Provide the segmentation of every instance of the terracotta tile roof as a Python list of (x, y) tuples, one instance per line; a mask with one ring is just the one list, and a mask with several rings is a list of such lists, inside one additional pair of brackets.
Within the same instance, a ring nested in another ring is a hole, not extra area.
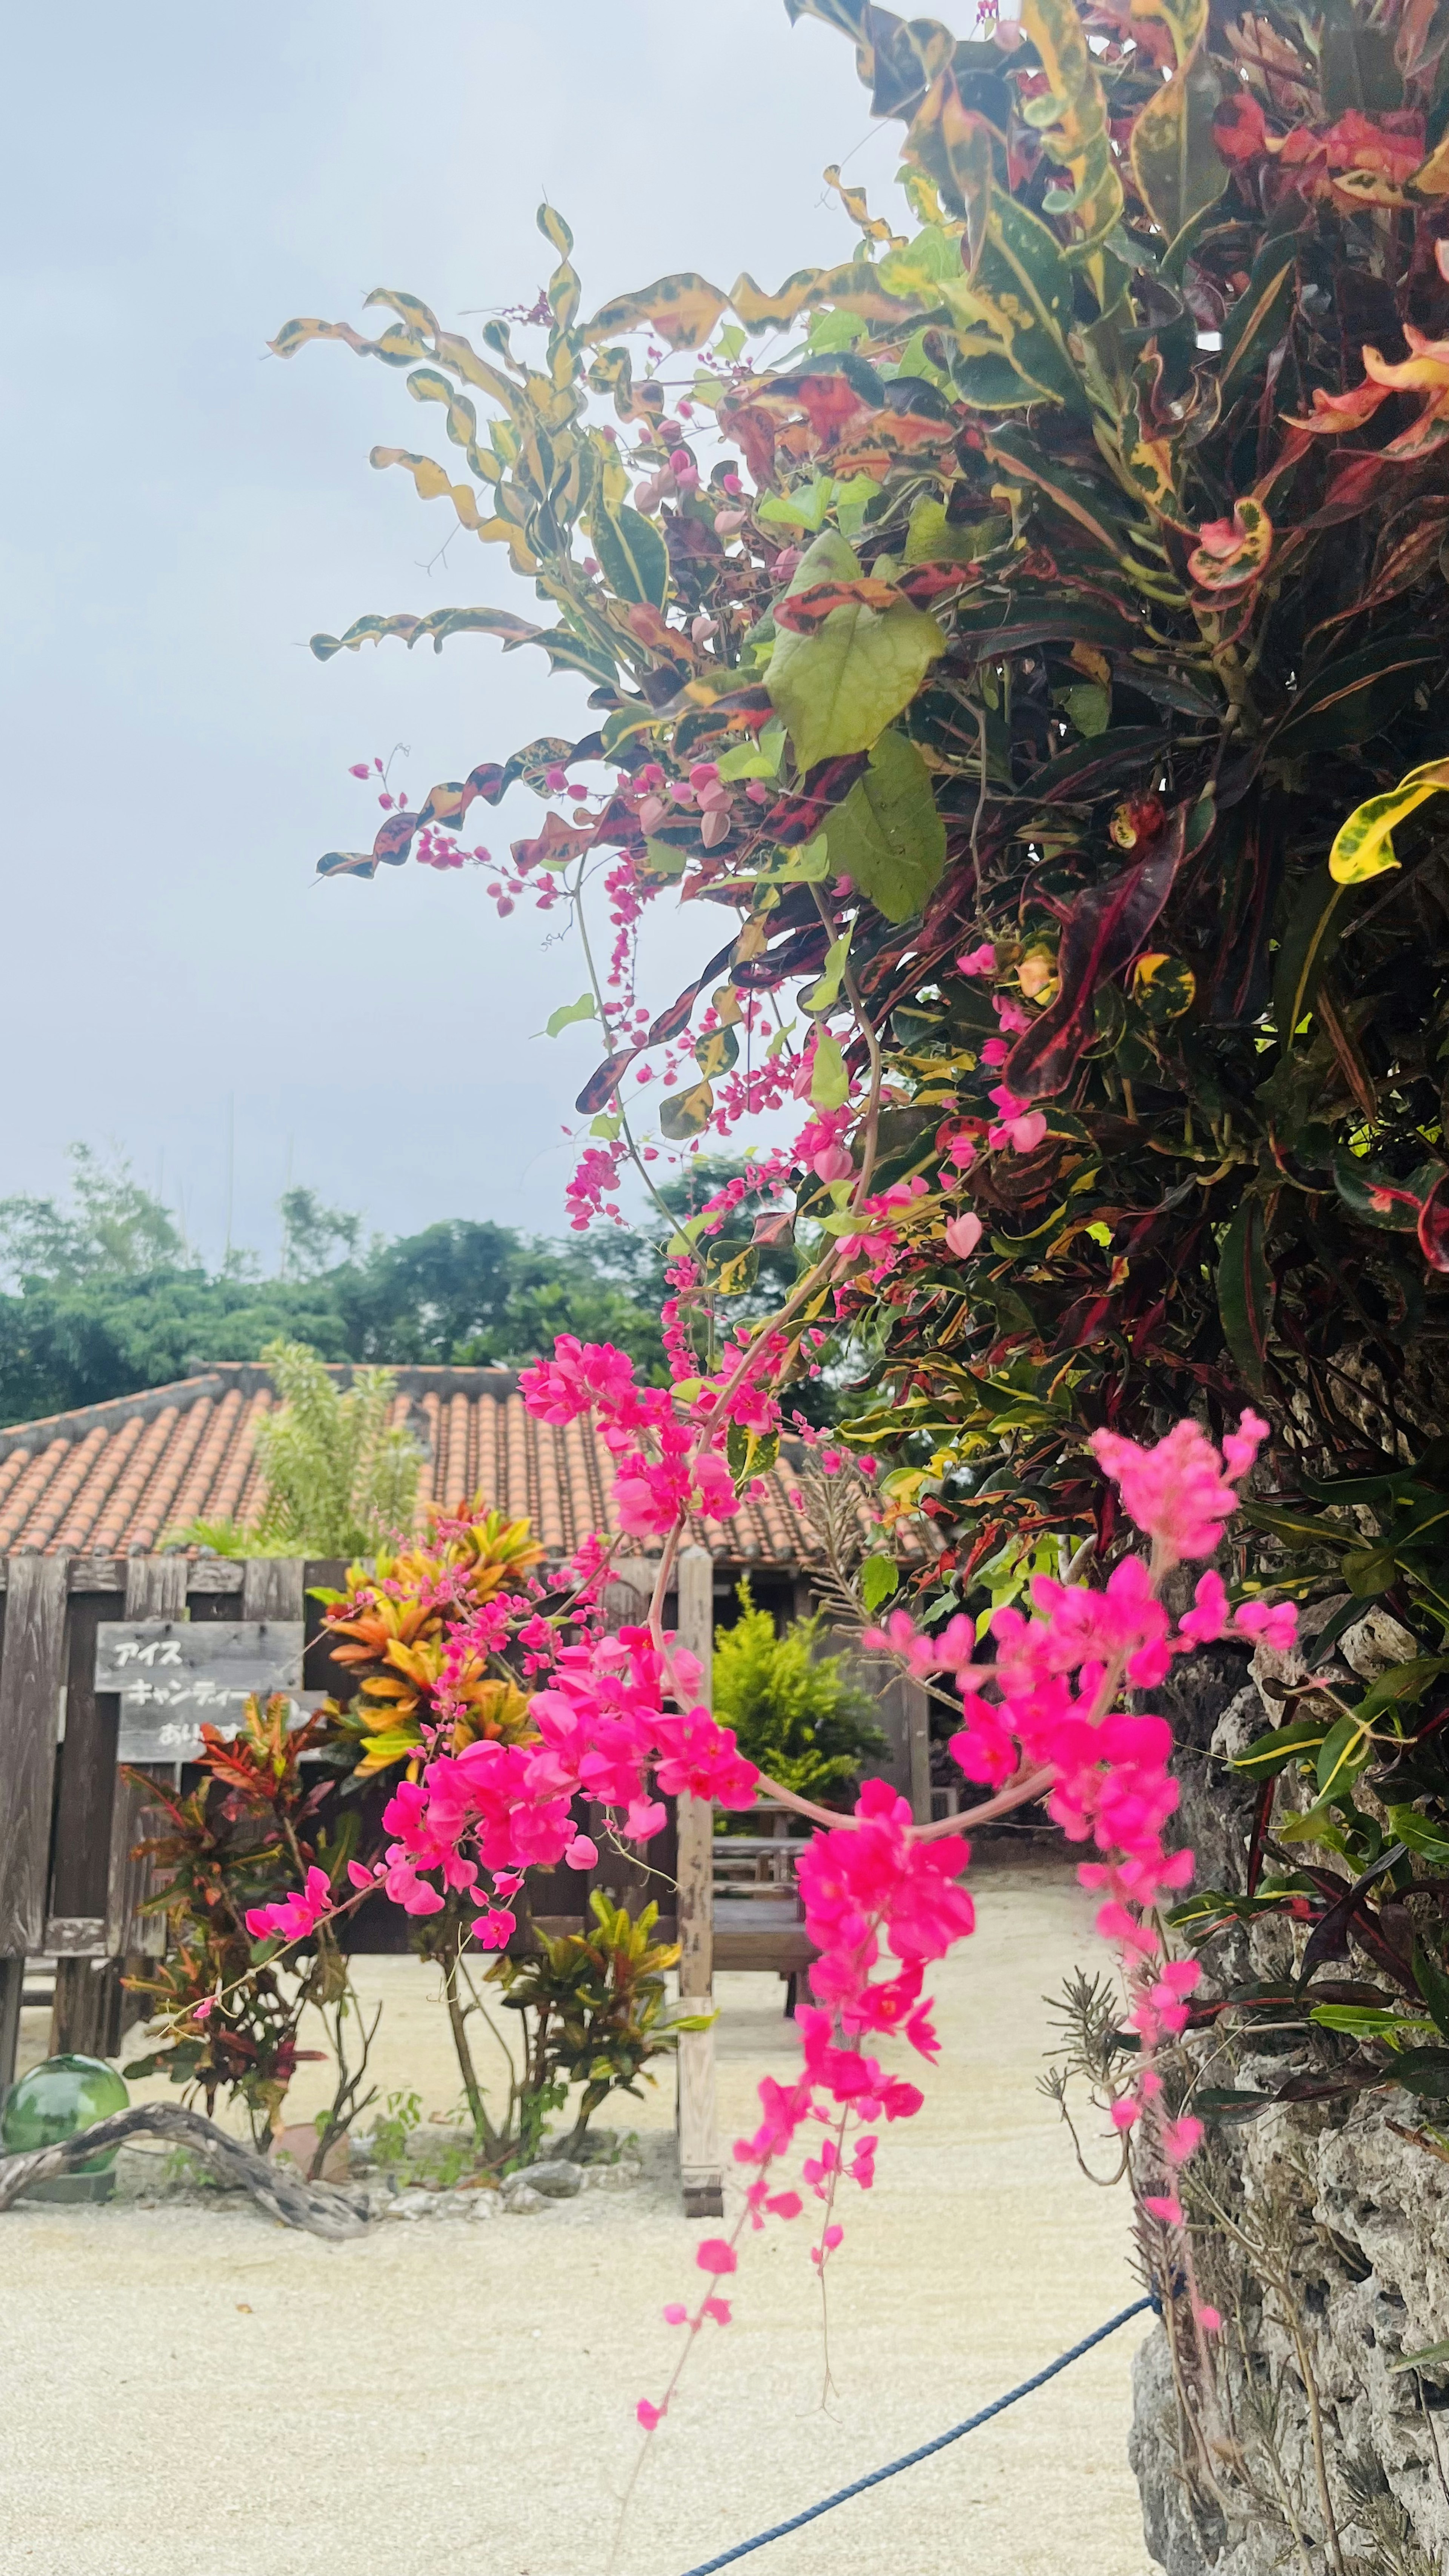
[[(269, 1371), (257, 1363), (222, 1363), (191, 1379), (0, 1432), (0, 1556), (22, 1551), (117, 1556), (153, 1551), (168, 1529), (194, 1519), (248, 1518), (261, 1499), (253, 1446), (256, 1423), (277, 1401)], [(592, 1528), (613, 1537), (612, 1464), (602, 1443), (586, 1425), (542, 1426), (526, 1412), (512, 1372), (480, 1367), (399, 1367), (393, 1419), (410, 1427), (426, 1452), (419, 1497), (450, 1505), (476, 1491), (513, 1515), (528, 1515), (551, 1553), (569, 1553)], [(732, 1523), (697, 1523), (690, 1534), (723, 1561), (785, 1567), (808, 1562), (815, 1550), (809, 1532), (788, 1501), (789, 1473), (769, 1474), (763, 1501), (745, 1503)], [(352, 1371), (341, 1367), (331, 1373), (345, 1384)]]

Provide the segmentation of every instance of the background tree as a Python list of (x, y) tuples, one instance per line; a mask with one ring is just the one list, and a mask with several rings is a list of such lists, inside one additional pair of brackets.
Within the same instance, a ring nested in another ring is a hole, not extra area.
[(73, 1181), (68, 1199), (16, 1196), (0, 1203), (0, 1272), (11, 1284), (0, 1296), (0, 1422), (17, 1422), (165, 1384), (220, 1360), (256, 1360), (277, 1339), (303, 1342), (328, 1362), (520, 1365), (548, 1349), (561, 1329), (619, 1343), (653, 1377), (662, 1367), (658, 1315), (662, 1276), (656, 1257), (627, 1240), (552, 1246), (485, 1221), (447, 1220), (411, 1237), (363, 1244), (360, 1218), (324, 1206), (314, 1191), (297, 1187), (284, 1196), (280, 1276), (260, 1278), (245, 1258), (212, 1273), (187, 1246), (172, 1213), (136, 1180), (128, 1164), (72, 1148)]

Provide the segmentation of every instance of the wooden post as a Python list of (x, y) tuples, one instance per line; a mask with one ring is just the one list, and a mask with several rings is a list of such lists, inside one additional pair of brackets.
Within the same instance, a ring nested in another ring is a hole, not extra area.
[[(142, 1817), (148, 1803), (141, 1784), (118, 1777), (112, 1818), (106, 1912), (106, 1947), (111, 1958), (138, 1959), (165, 1955), (165, 1923), (159, 1916), (141, 1916), (137, 1910), (147, 1891), (147, 1865), (131, 1859), (132, 1846), (144, 1836)], [(134, 1556), (127, 1561), (124, 1618), (128, 1622), (185, 1618), (188, 1559), (178, 1556)]]
[[(712, 2001), (713, 1941), (713, 1802), (681, 1794), (678, 1803), (678, 1888), (679, 1988), (681, 2000), (690, 2010), (708, 2009)], [(682, 2189), (686, 2215), (699, 2217), (723, 2215), (722, 2174), (716, 2130), (714, 2030), (681, 2034), (677, 2059), (677, 2122)], [(680, 1643), (699, 1659), (702, 1670), (699, 1695), (706, 1707), (712, 1703), (713, 1560), (706, 1548), (690, 1547), (681, 1552), (678, 1571), (678, 1632)]]
[(930, 1741), (930, 1699), (926, 1684), (912, 1676), (903, 1676), (902, 1687), (906, 1718), (909, 1783), (908, 1793), (914, 1822), (919, 1825), (931, 1822)]
[(26, 1954), (43, 1948), (56, 1749), (65, 1670), (65, 1630), (70, 1557), (26, 1554), (10, 1558), (0, 1679), (0, 1979), (0, 2096), (13, 2081)]
[(24, 1956), (0, 1956), (0, 2110), (15, 2078), (23, 1990), (26, 1962)]
[(57, 1957), (49, 2053), (111, 2056), (119, 2045), (120, 1994), (117, 1973), (106, 1957), (106, 1914), (110, 1836), (117, 1786), (118, 1700), (95, 1691), (96, 1632), (100, 1618), (119, 1616), (122, 1598), (114, 1593), (93, 1592), (70, 1598), (64, 1737), (59, 1749), (53, 1858), (44, 1949)]

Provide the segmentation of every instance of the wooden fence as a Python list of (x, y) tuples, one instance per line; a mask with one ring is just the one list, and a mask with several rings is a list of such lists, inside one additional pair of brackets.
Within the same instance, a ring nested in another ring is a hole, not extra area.
[[(146, 1867), (131, 1856), (148, 1825), (146, 1788), (118, 1764), (122, 1698), (96, 1686), (97, 1632), (105, 1622), (302, 1622), (304, 1687), (352, 1695), (350, 1677), (332, 1669), (314, 1586), (337, 1585), (344, 1569), (330, 1561), (190, 1559), (179, 1555), (90, 1558), (24, 1553), (0, 1562), (0, 2098), (13, 2076), (27, 1956), (55, 1958), (54, 2045), (111, 2056), (140, 2008), (121, 1983), (162, 1951), (164, 1923), (142, 1913)], [(687, 1797), (640, 1859), (595, 1833), (601, 1858), (591, 1873), (535, 1872), (530, 1891), (534, 1915), (552, 1930), (581, 1920), (593, 1885), (634, 1906), (659, 1901), (661, 1936), (681, 1942), (680, 1991), (697, 2008), (711, 1996), (714, 1965), (798, 1973), (811, 1954), (799, 1922), (764, 1920), (794, 1907), (730, 1908), (719, 1927), (714, 1917), (712, 1810)], [(680, 2148), (687, 2204), (702, 2214), (718, 2204), (719, 2168), (714, 2138), (712, 2033), (685, 2038), (680, 2061)], [(930, 1814), (926, 1701), (918, 1685), (896, 1684), (879, 1695), (893, 1775), (922, 1819)], [(713, 1623), (724, 1582), (703, 1548), (681, 1556), (678, 1593), (666, 1606), (666, 1618), (701, 1661), (708, 1691)], [(356, 1952), (406, 1949), (407, 1920), (380, 1900), (353, 1919), (347, 1941)], [(608, 1600), (615, 1625), (642, 1616), (654, 1569), (643, 1559), (621, 1565)]]

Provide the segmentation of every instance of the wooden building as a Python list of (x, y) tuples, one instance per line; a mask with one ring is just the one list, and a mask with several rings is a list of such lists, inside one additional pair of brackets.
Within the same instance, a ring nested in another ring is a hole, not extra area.
[[(227, 1558), (163, 1547), (170, 1530), (194, 1520), (248, 1519), (260, 1501), (255, 1425), (278, 1400), (268, 1369), (256, 1363), (225, 1363), (178, 1383), (0, 1432), (0, 2092), (11, 2078), (22, 1991), (42, 1961), (54, 1963), (57, 2043), (84, 2048), (116, 2044), (116, 1963), (157, 1942), (160, 1926), (135, 1912), (142, 1890), (131, 1854), (142, 1799), (118, 1777), (119, 1697), (96, 1687), (96, 1632), (102, 1622), (154, 1620), (305, 1621), (309, 1650), (322, 1622), (308, 1587), (340, 1577), (337, 1565)], [(616, 1540), (610, 1455), (588, 1425), (544, 1426), (526, 1412), (513, 1373), (487, 1367), (398, 1368), (394, 1418), (412, 1430), (424, 1455), (419, 1508), (474, 1496), (532, 1522), (552, 1557), (566, 1557), (591, 1530)], [(812, 1606), (812, 1535), (791, 1501), (791, 1470), (782, 1464), (730, 1522), (696, 1523), (689, 1532), (698, 1595), (690, 1625), (704, 1627), (704, 1591), (712, 1591), (715, 1621), (730, 1619), (740, 1576), (748, 1572), (756, 1600), (783, 1622)], [(912, 1683), (881, 1684), (865, 1667), (891, 1747), (888, 1769), (921, 1815), (929, 1814), (925, 1695)], [(648, 1582), (649, 1564), (624, 1540), (634, 1582)], [(329, 1676), (308, 1651), (306, 1681), (326, 1689)], [(714, 1955), (728, 1965), (729, 1939), (722, 1930)], [(379, 1938), (400, 1939), (401, 1921)]]

